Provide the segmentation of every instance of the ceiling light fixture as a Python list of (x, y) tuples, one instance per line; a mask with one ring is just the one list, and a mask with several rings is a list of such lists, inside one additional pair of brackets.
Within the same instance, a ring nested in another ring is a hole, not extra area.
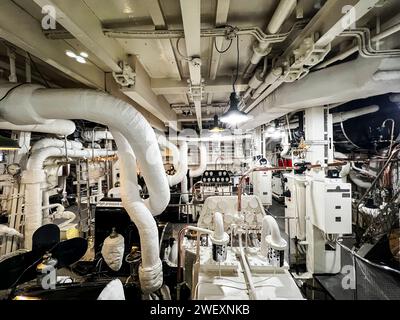
[(234, 91), (230, 96), (230, 105), (228, 111), (223, 114), (220, 119), (221, 122), (226, 123), (232, 125), (237, 125), (252, 119), (252, 117), (245, 113), (239, 110), (238, 106), (239, 106), (240, 101), (236, 93)]
[(219, 133), (224, 131), (224, 127), (223, 129), (220, 125), (219, 127), (219, 120), (218, 115), (214, 115), (214, 121), (213, 126), (209, 131), (213, 133)]
[(68, 57), (72, 58), (76, 58), (77, 56), (73, 51), (69, 50), (68, 50), (65, 52)]
[(88, 53), (84, 52), (82, 52), (81, 51), (80, 56), (84, 58), (88, 58), (89, 57)]
[(86, 63), (86, 59), (84, 57), (78, 56), (76, 58), (77, 63), (78, 62), (84, 64)]
[(88, 63), (86, 59), (89, 57), (88, 53), (84, 52), (82, 52), (78, 55), (74, 52), (71, 50), (66, 50), (66, 55), (71, 58), (76, 60), (78, 62), (82, 64)]

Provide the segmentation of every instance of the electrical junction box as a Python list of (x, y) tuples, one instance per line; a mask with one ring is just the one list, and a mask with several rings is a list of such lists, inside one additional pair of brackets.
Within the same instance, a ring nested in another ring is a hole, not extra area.
[(343, 183), (340, 179), (324, 179), (322, 180), (311, 180), (309, 185), (307, 187), (309, 190), (307, 202), (307, 211), (311, 219), (311, 223), (326, 234), (352, 234), (352, 209), (351, 184), (347, 183)]
[(253, 194), (257, 196), (261, 201), (262, 204), (267, 206), (272, 205), (272, 172), (270, 171), (256, 171), (252, 173)]

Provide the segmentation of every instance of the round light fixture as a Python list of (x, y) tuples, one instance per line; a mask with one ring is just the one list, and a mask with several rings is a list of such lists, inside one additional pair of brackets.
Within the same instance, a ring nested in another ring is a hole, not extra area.
[(76, 58), (77, 56), (73, 51), (69, 50), (68, 50), (65, 52), (68, 57), (72, 58)]
[(240, 101), (239, 100), (236, 94), (237, 93), (231, 93), (230, 100), (230, 106), (227, 112), (223, 114), (220, 118), (220, 121), (231, 125), (237, 125), (252, 119), (252, 117), (245, 113), (239, 110), (238, 106)]
[(89, 57), (88, 53), (84, 52), (82, 52), (81, 51), (80, 56), (84, 58), (88, 58)]
[(218, 115), (214, 115), (214, 121), (213, 126), (209, 131), (213, 133), (219, 133), (224, 131), (224, 128), (223, 128), (219, 126), (219, 122)]
[(76, 59), (76, 61), (82, 64), (85, 64), (86, 63), (86, 59), (84, 57), (78, 56), (74, 59)]

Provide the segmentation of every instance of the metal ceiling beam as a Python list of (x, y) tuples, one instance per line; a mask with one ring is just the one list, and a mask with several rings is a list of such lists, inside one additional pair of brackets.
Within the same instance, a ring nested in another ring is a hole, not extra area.
[[(156, 30), (164, 30), (168, 29), (159, 1), (160, 0), (140, 0), (147, 8), (155, 26)], [(159, 39), (158, 41), (163, 50), (164, 55), (173, 69), (175, 75), (176, 75), (177, 79), (181, 80), (181, 77), (176, 58), (173, 49), (172, 44), (170, 39)]]
[[(217, 37), (211, 40), (213, 45), (212, 49), (209, 78), (212, 80), (216, 80), (217, 72), (221, 55), (216, 49), (216, 46), (220, 51), (224, 46), (226, 42), (223, 37)], [(218, 0), (217, 4), (216, 15), (216, 27), (222, 26), (227, 23), (228, 13), (229, 12), (230, 0)]]
[(177, 117), (176, 113), (172, 110), (169, 104), (165, 98), (157, 95), (152, 91), (151, 86), (151, 79), (148, 75), (144, 68), (136, 57), (132, 56), (129, 60), (129, 64), (133, 67), (136, 75), (136, 80), (134, 86), (121, 89), (123, 93), (133, 100), (138, 104), (175, 130), (180, 130), (174, 123), (176, 123)]
[(115, 81), (111, 73), (106, 73), (106, 82), (107, 92), (115, 97), (124, 101), (130, 104), (138, 111), (142, 114), (153, 128), (163, 131), (166, 129), (164, 122), (157, 118), (152, 113), (145, 109), (127, 96), (121, 92), (119, 85)]
[(65, 51), (71, 49), (70, 45), (62, 40), (50, 40), (46, 38), (41, 29), (41, 23), (34, 18), (28, 13), (21, 8), (10, 1), (0, 1), (0, 37), (28, 52), (74, 79), (88, 86), (97, 88), (104, 89), (104, 72), (94, 65), (90, 63), (85, 64), (81, 64), (70, 58), (65, 55)]
[[(183, 123), (192, 123), (196, 121), (197, 119), (197, 117), (195, 116), (189, 116), (179, 115), (178, 118), (178, 122)], [(204, 114), (202, 116), (202, 120), (205, 121), (213, 121), (213, 116)]]
[(101, 23), (87, 5), (82, 1), (74, 1), (74, 5), (71, 5), (70, 1), (56, 0), (32, 0), (37, 4), (42, 7), (50, 5), (56, 9), (56, 20), (61, 25), (86, 47), (92, 55), (97, 57), (104, 65), (106, 72), (111, 71), (120, 72), (121, 69), (118, 63), (124, 60), (125, 56), (124, 50), (117, 40), (106, 37), (103, 33)]
[[(180, 0), (180, 4), (184, 30), (187, 55), (193, 60), (189, 62), (189, 69), (191, 86), (201, 91), (202, 80), (201, 73), (201, 62), (200, 58), (201, 52), (200, 41), (201, 17), (200, 0)], [(193, 101), (195, 105), (198, 126), (200, 131), (202, 130), (201, 107), (201, 97), (197, 96), (193, 96)]]
[[(147, 6), (149, 13), (155, 26), (156, 30), (167, 30), (168, 28), (165, 18), (160, 5), (159, 0), (140, 0), (143, 4), (143, 5)], [(170, 39), (159, 39), (158, 41), (161, 48), (165, 57), (169, 64), (173, 68), (173, 72), (176, 76), (177, 80), (182, 80), (176, 57), (173, 49), (173, 45)], [(181, 95), (186, 104), (189, 104), (189, 101), (186, 93)]]
[[(72, 6), (68, 1), (60, 0), (34, 0), (39, 6), (51, 5), (56, 8), (57, 18), (57, 22), (61, 25), (86, 47), (89, 49), (91, 54), (95, 56), (103, 65), (105, 71), (121, 72), (121, 68), (119, 62), (128, 60), (124, 49), (117, 40), (105, 36), (102, 30), (101, 22), (84, 2), (78, 1)], [(129, 97), (144, 109), (151, 113), (165, 123), (176, 122), (176, 116), (169, 106), (168, 102), (164, 98), (156, 96), (146, 84), (150, 84), (150, 79), (147, 73), (141, 64), (135, 60), (136, 83), (133, 88), (121, 89), (124, 94)], [(149, 6), (149, 10), (156, 27), (165, 27), (165, 23), (158, 1), (145, 1)], [(176, 66), (176, 60), (169, 40), (165, 40), (166, 42), (162, 49)], [(173, 129), (178, 129), (177, 125), (172, 125)], [(177, 77), (179, 77), (179, 70), (177, 70)]]
[[(154, 79), (154, 77), (151, 81), (151, 87), (154, 92), (158, 95), (173, 94), (181, 94), (188, 91), (188, 86), (187, 82), (183, 81), (179, 81), (172, 79)], [(204, 90), (204, 94), (211, 93), (228, 93), (232, 92), (232, 81), (231, 77), (219, 77), (214, 80), (205, 83)], [(246, 91), (248, 87), (248, 83), (239, 79), (236, 85), (236, 92), (241, 92)]]

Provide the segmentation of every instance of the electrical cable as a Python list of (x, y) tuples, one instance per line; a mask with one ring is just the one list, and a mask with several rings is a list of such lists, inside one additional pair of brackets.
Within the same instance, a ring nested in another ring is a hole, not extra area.
[(239, 77), (239, 73), (240, 53), (239, 41), (239, 37), (238, 35), (236, 36), (237, 42), (237, 58), (236, 69), (236, 73), (235, 80), (233, 84), (233, 90), (235, 94), (236, 92), (236, 88), (235, 88), (237, 81)]
[(22, 83), (20, 84), (19, 84), (13, 87), (7, 91), (5, 95), (1, 98), (0, 97), (0, 102), (6, 99), (9, 95), (10, 94), (16, 89), (21, 86), (26, 84), (27, 83)]
[(217, 47), (216, 41), (214, 41), (214, 47), (217, 52), (221, 54), (224, 54), (225, 53), (230, 49), (233, 42), (233, 39), (230, 39), (230, 42), (227, 48), (223, 50), (219, 50)]
[(194, 60), (190, 57), (188, 57), (182, 54), (179, 47), (180, 40), (183, 38), (178, 38), (176, 42), (176, 46), (177, 52), (181, 58), (182, 58), (186, 61), (191, 61)]
[(31, 54), (28, 51), (27, 53), (32, 65), (33, 65), (36, 71), (42, 79), (44, 83), (47, 88), (50, 88), (50, 86), (48, 82), (43, 75), (39, 69), (36, 63), (32, 58)]

